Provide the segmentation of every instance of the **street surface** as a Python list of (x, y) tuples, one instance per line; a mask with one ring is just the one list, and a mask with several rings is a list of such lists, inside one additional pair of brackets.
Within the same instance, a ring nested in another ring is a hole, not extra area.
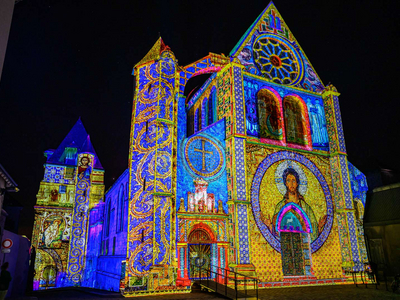
[[(400, 294), (395, 294), (390, 291), (386, 291), (385, 285), (383, 282), (376, 291), (375, 286), (369, 286), (366, 289), (365, 286), (345, 285), (318, 286), (285, 288), (263, 289), (259, 289), (259, 299), (272, 300), (303, 300), (314, 299), (365, 300), (396, 299), (400, 299)], [(82, 288), (65, 288), (61, 289), (55, 289), (43, 291), (35, 291), (28, 296), (20, 299), (28, 300), (61, 300), (84, 299), (120, 299), (124, 298), (118, 293), (92, 289)], [(200, 292), (195, 293), (177, 294), (156, 296), (136, 297), (131, 299), (151, 300), (156, 299), (189, 299), (194, 300), (217, 299), (227, 299), (214, 293)]]

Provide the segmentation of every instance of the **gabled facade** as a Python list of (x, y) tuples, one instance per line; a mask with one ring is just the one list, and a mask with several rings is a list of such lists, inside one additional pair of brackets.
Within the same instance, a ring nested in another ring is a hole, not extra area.
[[(227, 57), (211, 53), (207, 56), (187, 66), (179, 66), (173, 53), (160, 38), (143, 60), (134, 67), (136, 86), (132, 119), (129, 170), (129, 212), (125, 288), (126, 294), (142, 291), (165, 291), (173, 286), (177, 289), (190, 286), (200, 265), (216, 270), (221, 267), (258, 277), (261, 287), (313, 284), (345, 283), (344, 271), (361, 270), (366, 259), (364, 242), (357, 230), (356, 216), (338, 99), (339, 93), (333, 85), (324, 86), (313, 67), (276, 8), (271, 1)], [(192, 77), (207, 73), (212, 74), (201, 88), (186, 98), (184, 92), (186, 84)]]
[(34, 289), (42, 289), (79, 284), (82, 280), (83, 269), (85, 270), (89, 212), (104, 196), (104, 170), (97, 156), (82, 122), (79, 119), (57, 149), (48, 150), (44, 153), (47, 159), (44, 165), (44, 178), (40, 183), (35, 210), (35, 219), (32, 237), (32, 245), (36, 250)]
[[(89, 231), (85, 231), (80, 241), (86, 245), (86, 261), (71, 269), (66, 267), (69, 283), (114, 290), (120, 287), (126, 296), (189, 291), (194, 279), (198, 278), (200, 267), (218, 273), (222, 268), (259, 278), (259, 287), (292, 286), (310, 284), (346, 283), (345, 271), (362, 270), (366, 261), (365, 246), (360, 229), (366, 188), (364, 176), (348, 163), (339, 105), (338, 92), (333, 85), (324, 86), (313, 67), (272, 2), (271, 2), (243, 36), (228, 56), (212, 53), (186, 66), (179, 66), (173, 52), (160, 38), (141, 61), (134, 66), (135, 90), (132, 114), (128, 169), (107, 192), (104, 202), (90, 207)], [(185, 88), (190, 78), (209, 73), (209, 77), (198, 90), (185, 97)], [(38, 205), (53, 205), (46, 174), (38, 198)], [(74, 150), (65, 144), (55, 157), (50, 156), (48, 162), (73, 159)], [(79, 172), (65, 170), (63, 174), (75, 174), (68, 190), (78, 189)], [(66, 209), (72, 215), (73, 202), (64, 201)], [(37, 233), (45, 228), (37, 225)], [(75, 262), (70, 256), (68, 265)], [(48, 174), (58, 174), (57, 169)], [(61, 238), (55, 242), (63, 245)], [(50, 209), (61, 209), (59, 205)]]

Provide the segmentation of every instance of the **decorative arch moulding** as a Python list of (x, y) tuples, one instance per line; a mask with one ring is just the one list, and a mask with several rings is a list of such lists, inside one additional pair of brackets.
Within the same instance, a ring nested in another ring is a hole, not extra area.
[(317, 237), (311, 242), (311, 251), (315, 252), (323, 246), (329, 235), (333, 225), (334, 208), (331, 193), (327, 182), (318, 167), (309, 159), (301, 154), (289, 151), (279, 151), (267, 156), (258, 166), (252, 182), (251, 188), (250, 199), (253, 213), (256, 223), (262, 234), (267, 241), (276, 251), (281, 252), (281, 246), (279, 238), (271, 232), (271, 229), (266, 225), (262, 219), (262, 213), (260, 203), (260, 188), (265, 174), (272, 165), (279, 162), (291, 161), (297, 164), (300, 172), (302, 168), (306, 168), (316, 178), (325, 197), (326, 211), (325, 223), (321, 232), (319, 232)]

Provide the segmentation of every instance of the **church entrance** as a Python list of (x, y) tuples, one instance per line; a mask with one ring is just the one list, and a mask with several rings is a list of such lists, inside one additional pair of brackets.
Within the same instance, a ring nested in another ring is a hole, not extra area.
[(281, 242), (282, 263), (283, 271), (283, 276), (300, 276), (305, 275), (304, 268), (304, 262), (302, 242), (302, 238), (301, 233), (295, 232), (280, 232)]
[(206, 270), (210, 270), (211, 256), (211, 244), (189, 244), (190, 270), (190, 279), (207, 278)]
[(55, 267), (55, 266), (48, 265), (43, 269), (40, 280), (40, 284), (39, 288), (42, 289), (54, 288), (56, 283), (57, 271)]
[(191, 232), (188, 238), (190, 244), (188, 244), (189, 252), (189, 274), (190, 279), (207, 278), (206, 270), (209, 270), (211, 266), (211, 256), (212, 240), (208, 232), (204, 229), (198, 228)]

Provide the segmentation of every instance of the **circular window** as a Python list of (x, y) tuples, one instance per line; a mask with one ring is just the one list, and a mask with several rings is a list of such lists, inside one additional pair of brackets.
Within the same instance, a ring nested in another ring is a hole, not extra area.
[(279, 84), (292, 85), (296, 84), (303, 78), (303, 62), (298, 52), (290, 43), (290, 42), (279, 36), (269, 34), (258, 36), (253, 45), (253, 55), (256, 66), (263, 76)]

